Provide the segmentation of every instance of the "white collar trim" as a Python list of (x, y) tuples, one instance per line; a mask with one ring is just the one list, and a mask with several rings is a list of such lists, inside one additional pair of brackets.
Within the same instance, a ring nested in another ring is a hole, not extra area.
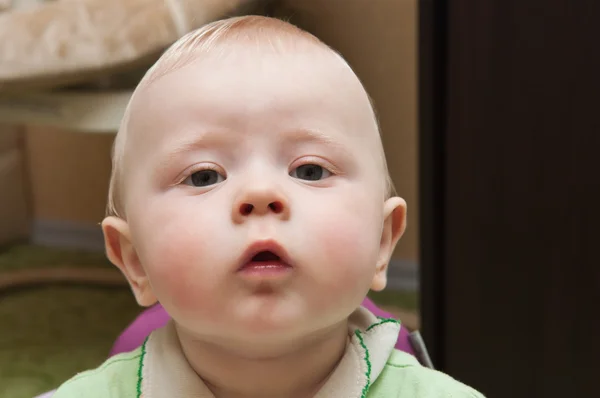
[[(349, 330), (350, 342), (343, 357), (329, 379), (314, 398), (365, 398), (369, 388), (381, 373), (395, 346), (400, 329), (400, 323), (395, 320), (378, 318), (362, 306), (349, 317)], [(173, 322), (169, 322), (166, 326), (153, 332), (144, 344), (142, 349), (144, 357), (141, 363), (141, 397), (146, 398), (160, 398), (164, 397), (181, 398), (193, 396), (199, 398), (215, 398), (212, 393), (191, 367), (183, 354)]]

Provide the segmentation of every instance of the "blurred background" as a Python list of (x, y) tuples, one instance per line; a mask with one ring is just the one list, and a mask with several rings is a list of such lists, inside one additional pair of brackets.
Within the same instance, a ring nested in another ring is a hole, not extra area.
[(376, 303), (402, 320), (406, 328), (421, 330), (435, 366), (490, 396), (533, 397), (592, 396), (600, 369), (600, 264), (596, 252), (600, 180), (597, 176), (600, 127), (597, 116), (600, 61), (597, 47), (599, 3), (583, 0), (473, 0), (452, 2), (445, 0), (253, 0), (193, 0), (166, 2), (162, 0), (0, 0), (0, 397), (28, 398), (53, 388), (78, 371), (101, 364), (118, 335), (140, 312), (122, 277), (105, 259), (100, 227), (107, 195), (112, 141), (132, 89), (161, 52), (185, 32), (226, 15), (257, 13), (285, 18), (320, 37), (347, 58), (370, 93), (378, 113), (390, 171), (398, 193), (408, 201), (409, 226), (392, 259), (387, 290), (371, 296)]

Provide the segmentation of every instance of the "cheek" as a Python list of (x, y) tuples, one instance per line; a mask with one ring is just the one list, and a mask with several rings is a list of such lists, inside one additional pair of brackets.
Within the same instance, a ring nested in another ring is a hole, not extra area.
[(323, 248), (332, 256), (342, 256), (353, 263), (364, 262), (367, 267), (378, 251), (381, 237), (382, 211), (383, 205), (377, 205), (371, 196), (364, 194), (356, 194), (350, 195), (344, 195), (342, 200), (332, 201), (330, 206), (324, 208), (319, 218), (325, 220), (321, 225), (321, 239), (328, 242)]
[(194, 205), (192, 209), (184, 200), (173, 204), (157, 204), (146, 209), (145, 216), (135, 218), (140, 221), (134, 226), (134, 236), (138, 237), (135, 244), (140, 258), (155, 294), (167, 310), (182, 312), (194, 310), (210, 310), (210, 306), (198, 306), (198, 303), (212, 303), (219, 284), (220, 269), (217, 264), (223, 264), (222, 251), (215, 249), (215, 237), (227, 232), (222, 231), (223, 223), (219, 223), (214, 220), (216, 212), (200, 212)]
[(314, 218), (315, 225), (306, 230), (316, 231), (310, 234), (312, 242), (309, 247), (319, 248), (318, 252), (319, 258), (318, 263), (326, 265), (325, 269), (318, 269), (327, 280), (333, 290), (346, 289), (350, 291), (354, 289), (362, 293), (366, 293), (373, 277), (379, 249), (381, 229), (380, 221), (381, 215), (381, 209), (372, 205), (373, 201), (361, 200), (355, 196), (353, 200), (346, 200), (340, 203), (339, 199), (330, 206), (321, 206), (319, 211)]

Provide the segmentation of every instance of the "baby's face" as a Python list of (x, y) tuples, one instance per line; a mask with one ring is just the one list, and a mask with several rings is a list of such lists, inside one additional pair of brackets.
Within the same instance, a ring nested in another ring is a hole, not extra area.
[(348, 316), (362, 302), (372, 283), (380, 248), (385, 192), (377, 127), (366, 95), (353, 73), (336, 57), (320, 54), (265, 55), (260, 61), (242, 54), (197, 61), (166, 75), (142, 90), (133, 104), (125, 169), (126, 209), (132, 240), (155, 295), (181, 327), (199, 335), (226, 338), (257, 336), (261, 338), (288, 337), (333, 325)]

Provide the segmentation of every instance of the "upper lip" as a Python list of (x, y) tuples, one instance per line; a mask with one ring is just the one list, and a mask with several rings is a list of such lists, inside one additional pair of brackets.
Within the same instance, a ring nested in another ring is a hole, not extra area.
[(244, 267), (246, 264), (250, 263), (255, 256), (262, 252), (270, 252), (278, 256), (282, 263), (290, 266), (292, 265), (288, 254), (281, 244), (274, 240), (270, 239), (266, 239), (252, 243), (244, 252), (241, 258), (240, 265), (240, 269)]

